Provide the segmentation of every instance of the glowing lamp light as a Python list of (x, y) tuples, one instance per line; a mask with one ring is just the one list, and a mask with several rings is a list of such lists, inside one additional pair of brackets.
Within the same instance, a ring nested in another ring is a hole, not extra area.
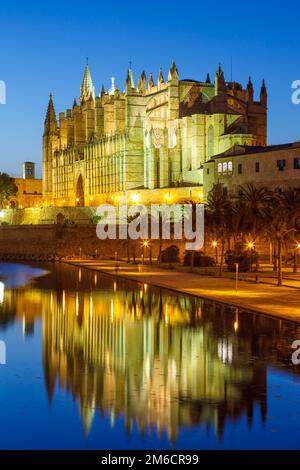
[(138, 202), (139, 200), (139, 195), (135, 193), (131, 195), (131, 198), (133, 202)]
[(80, 200), (77, 196), (76, 201), (77, 202), (81, 201)]
[(253, 242), (249, 242), (248, 244), (248, 248), (251, 249), (254, 247), (254, 243)]
[(149, 243), (146, 239), (143, 243), (144, 248), (145, 247), (148, 247), (149, 245)]
[(63, 202), (64, 205), (66, 202), (65, 198), (62, 202)]
[(238, 327), (239, 327), (238, 321), (235, 321), (234, 324), (234, 331), (237, 332), (238, 331)]
[(217, 241), (213, 241), (212, 244), (213, 247), (217, 247)]
[(297, 249), (299, 249), (300, 251), (300, 243), (296, 243), (298, 244), (296, 245)]

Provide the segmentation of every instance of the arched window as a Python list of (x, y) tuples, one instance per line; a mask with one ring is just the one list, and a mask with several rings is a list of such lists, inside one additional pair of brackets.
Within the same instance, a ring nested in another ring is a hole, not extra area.
[(228, 162), (228, 168), (227, 166), (228, 172), (228, 174), (232, 174), (233, 170), (233, 166), (231, 161)]
[(227, 162), (224, 162), (223, 165), (223, 174), (227, 174)]
[(214, 154), (214, 129), (212, 125), (210, 125), (207, 132), (207, 154), (208, 158), (212, 157)]
[(218, 163), (218, 174), (222, 174), (223, 168), (222, 163)]

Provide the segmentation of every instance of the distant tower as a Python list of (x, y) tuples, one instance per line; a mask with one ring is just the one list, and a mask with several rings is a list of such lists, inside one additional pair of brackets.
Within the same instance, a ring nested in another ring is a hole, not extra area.
[(35, 163), (31, 162), (24, 162), (23, 165), (23, 179), (35, 179)]

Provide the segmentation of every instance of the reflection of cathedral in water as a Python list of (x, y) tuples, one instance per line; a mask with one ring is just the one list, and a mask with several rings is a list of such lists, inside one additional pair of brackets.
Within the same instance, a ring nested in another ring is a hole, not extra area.
[(30, 311), (38, 312), (37, 304), (42, 314), (43, 350), (43, 365), (48, 396), (50, 403), (57, 384), (71, 394), (78, 401), (85, 432), (89, 433), (95, 413), (109, 414), (113, 425), (115, 418), (124, 416), (128, 432), (135, 422), (141, 433), (157, 428), (159, 434), (166, 430), (171, 441), (175, 441), (181, 427), (190, 427), (199, 423), (214, 428), (217, 435), (221, 436), (226, 422), (246, 414), (251, 425), (255, 405), (260, 408), (262, 420), (266, 417), (266, 361), (262, 359), (274, 354), (274, 344), (280, 344), (284, 322), (250, 314), (239, 315), (237, 311), (187, 296), (182, 296), (150, 288), (145, 285), (126, 290), (124, 282), (105, 281), (110, 285), (88, 291), (66, 289), (46, 290), (33, 289), (30, 296), (23, 291), (13, 291), (7, 292), (9, 302), (18, 313), (25, 312), (27, 321), (31, 324)]
[[(232, 332), (226, 336), (215, 337), (212, 324), (201, 320), (203, 306), (200, 300), (164, 294), (149, 294), (146, 286), (134, 292), (117, 290), (114, 296), (104, 291), (91, 293), (52, 292), (45, 309), (43, 324), (43, 359), (47, 387), (50, 400), (57, 380), (61, 388), (65, 387), (79, 401), (82, 418), (86, 432), (90, 429), (95, 412), (110, 413), (112, 424), (116, 416), (124, 415), (127, 430), (136, 422), (141, 433), (154, 427), (160, 433), (166, 430), (170, 439), (175, 440), (181, 426), (190, 426), (200, 423), (215, 427), (217, 433), (221, 435), (226, 418), (236, 418), (245, 410), (251, 423), (254, 401), (260, 403), (262, 418), (266, 412), (266, 369), (264, 365), (254, 365), (239, 358), (239, 346), (237, 337), (238, 319), (233, 315)], [(189, 311), (192, 316), (192, 326), (190, 322)]]

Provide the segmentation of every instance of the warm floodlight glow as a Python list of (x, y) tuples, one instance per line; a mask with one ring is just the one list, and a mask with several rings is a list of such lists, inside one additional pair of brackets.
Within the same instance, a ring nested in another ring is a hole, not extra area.
[(253, 242), (249, 242), (248, 244), (248, 248), (251, 249), (254, 247), (254, 243)]
[(149, 243), (146, 239), (143, 243), (144, 248), (145, 247), (148, 247), (149, 245)]
[(213, 247), (217, 247), (217, 241), (213, 241), (212, 244)]

